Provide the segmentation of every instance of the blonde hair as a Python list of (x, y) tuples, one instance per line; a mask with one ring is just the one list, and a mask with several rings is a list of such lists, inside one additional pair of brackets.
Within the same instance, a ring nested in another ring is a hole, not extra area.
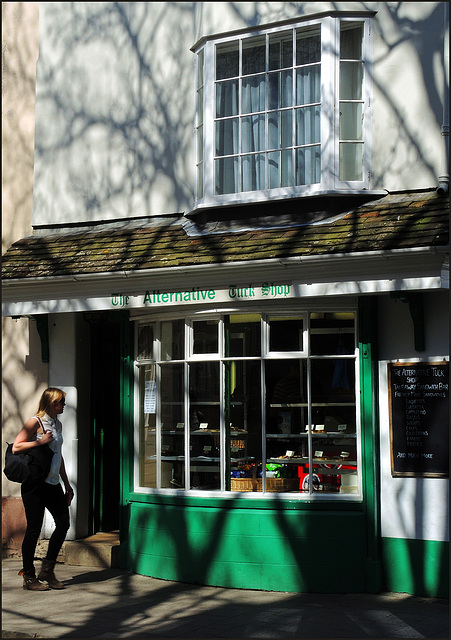
[(39, 402), (39, 406), (36, 415), (40, 417), (41, 416), (47, 413), (50, 407), (66, 397), (66, 393), (60, 389), (54, 387), (50, 387), (43, 392)]

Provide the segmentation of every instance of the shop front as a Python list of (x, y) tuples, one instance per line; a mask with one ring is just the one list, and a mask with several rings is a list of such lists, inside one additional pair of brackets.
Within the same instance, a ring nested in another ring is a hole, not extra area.
[[(364, 205), (357, 216), (321, 224), (322, 244), (314, 254), (315, 242), (300, 230), (236, 232), (219, 236), (188, 233), (186, 219), (163, 228), (156, 225), (112, 233), (102, 230), (16, 243), (6, 255), (4, 315), (41, 317), (41, 339), (49, 345), (51, 381), (68, 389), (69, 409), (75, 415), (70, 462), (78, 488), (76, 514), (78, 538), (100, 530), (120, 529), (120, 566), (134, 572), (163, 579), (228, 587), (299, 592), (374, 592), (387, 589), (442, 596), (447, 592), (447, 468), (433, 446), (446, 447), (448, 419), (432, 396), (407, 426), (408, 447), (395, 453), (415, 464), (406, 474), (393, 468), (392, 384), (384, 374), (389, 365), (408, 363), (412, 372), (424, 365), (448, 395), (446, 245), (438, 242), (433, 251), (414, 240), (408, 249), (397, 246), (397, 212), (392, 247), (374, 245), (385, 203)], [(81, 260), (63, 268), (73, 272), (34, 277), (38, 269), (60, 268), (68, 245), (76, 246)], [(348, 230), (365, 229), (354, 233), (357, 251), (350, 251)], [(114, 252), (116, 268), (100, 262)], [(327, 243), (332, 231), (337, 231), (333, 253)], [(55, 246), (60, 260), (47, 261)], [(425, 413), (429, 426), (420, 429)], [(395, 557), (402, 546), (404, 560)]]
[(292, 285), (274, 283), (261, 286), (272, 298), (249, 303), (249, 297), (231, 300), (230, 308), (201, 310), (182, 315), (180, 307), (171, 314), (151, 313), (132, 316), (136, 334), (133, 463), (130, 478), (133, 489), (128, 496), (129, 537), (127, 547), (127, 562), (134, 571), (163, 578), (243, 588), (297, 591), (358, 591), (378, 588), (377, 531), (367, 508), (376, 502), (376, 476), (364, 461), (375, 456), (372, 414), (365, 415), (363, 397), (372, 395), (372, 369), (363, 362), (371, 347), (361, 322), (368, 323), (370, 299), (287, 300)]

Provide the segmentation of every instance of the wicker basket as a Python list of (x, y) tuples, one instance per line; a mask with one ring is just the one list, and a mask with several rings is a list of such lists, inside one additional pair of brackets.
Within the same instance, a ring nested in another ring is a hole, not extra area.
[[(266, 478), (266, 492), (278, 492), (299, 491), (299, 478)], [(246, 492), (262, 492), (262, 478), (231, 478), (231, 491)]]

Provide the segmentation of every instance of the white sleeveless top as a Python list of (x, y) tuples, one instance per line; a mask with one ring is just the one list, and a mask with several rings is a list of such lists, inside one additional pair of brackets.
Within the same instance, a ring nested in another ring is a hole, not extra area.
[[(49, 447), (54, 453), (49, 473), (45, 481), (47, 483), (54, 485), (60, 484), (60, 469), (62, 458), (62, 446), (63, 442), (62, 429), (62, 423), (57, 419), (51, 418), (48, 414), (44, 414), (40, 419), (46, 431), (51, 431), (53, 435), (53, 440), (49, 443)], [(42, 437), (42, 433), (40, 429), (34, 436), (34, 440), (40, 440)]]

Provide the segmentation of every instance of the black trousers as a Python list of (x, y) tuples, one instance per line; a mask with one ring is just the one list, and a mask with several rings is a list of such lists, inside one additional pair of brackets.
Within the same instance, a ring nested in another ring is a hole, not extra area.
[(69, 528), (69, 510), (66, 497), (60, 484), (54, 485), (43, 482), (31, 486), (24, 482), (21, 487), (21, 493), (27, 522), (27, 526), (22, 545), (23, 568), (26, 572), (34, 569), (34, 558), (36, 547), (42, 527), (46, 507), (51, 514), (55, 523), (55, 528), (49, 541), (46, 559), (56, 561), (57, 557)]

